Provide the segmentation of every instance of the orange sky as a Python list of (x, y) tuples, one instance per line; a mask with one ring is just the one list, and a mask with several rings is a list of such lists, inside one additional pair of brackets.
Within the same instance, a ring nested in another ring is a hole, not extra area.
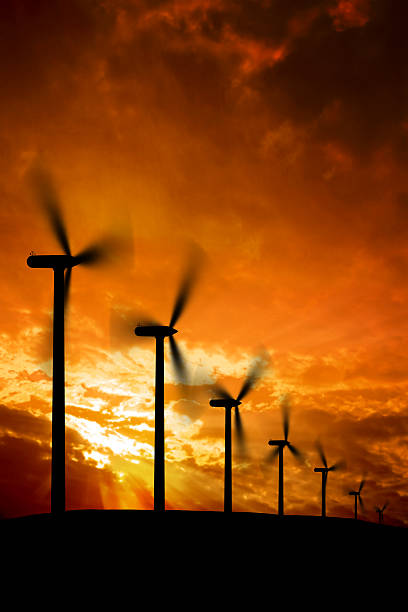
[(289, 513), (319, 514), (321, 477), (312, 472), (319, 459), (313, 444), (319, 436), (331, 463), (345, 458), (348, 469), (328, 476), (328, 514), (352, 517), (353, 501), (346, 493), (367, 476), (364, 496), (367, 520), (377, 520), (373, 507), (390, 501), (384, 520), (400, 525), (408, 520), (407, 319), (408, 196), (407, 11), (404, 0), (311, 0), (240, 2), (229, 0), (140, 1), (132, 0), (5, 0), (0, 7), (0, 191), (1, 195), (0, 514), (10, 516), (49, 510), (51, 381), (49, 324), (52, 304), (52, 273), (26, 267), (27, 254), (61, 252), (26, 177), (30, 168), (39, 158), (51, 171), (58, 189), (74, 252), (108, 232), (126, 235), (128, 251), (103, 267), (74, 269), (67, 335), (67, 413), (68, 507), (151, 508), (153, 487), (154, 377), (153, 343), (139, 343), (134, 336), (121, 345), (112, 333), (111, 316), (145, 312), (167, 324), (189, 247), (193, 241), (206, 253), (198, 286), (178, 326), (178, 338), (193, 372), (193, 390), (177, 386), (170, 364), (166, 364), (166, 462), (168, 508), (223, 509), (223, 410), (208, 407), (210, 382), (216, 378), (237, 393), (253, 354), (263, 345), (271, 356), (270, 368), (241, 408), (251, 460), (234, 462), (234, 510), (277, 512), (277, 467), (265, 468), (268, 438), (281, 437), (280, 397), (289, 393), (293, 407), (290, 439), (308, 455), (305, 467), (286, 456), (285, 510)]

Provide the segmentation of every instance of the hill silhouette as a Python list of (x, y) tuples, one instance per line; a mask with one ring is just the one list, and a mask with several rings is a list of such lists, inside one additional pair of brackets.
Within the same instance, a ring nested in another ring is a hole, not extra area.
[(166, 540), (168, 545), (188, 548), (192, 546), (203, 550), (221, 541), (250, 554), (256, 554), (263, 551), (262, 547), (272, 544), (286, 548), (290, 545), (303, 548), (312, 554), (319, 548), (333, 553), (337, 550), (340, 556), (356, 544), (378, 550), (394, 550), (408, 543), (408, 532), (406, 528), (346, 518), (292, 515), (279, 516), (271, 514), (236, 512), (228, 514), (222, 512), (169, 510), (165, 512), (157, 512), (146, 510), (70, 510), (58, 518), (48, 513), (0, 520), (0, 535), (2, 540), (23, 537), (40, 537), (44, 543), (62, 537), (78, 539), (85, 538), (100, 538), (102, 532), (106, 548), (117, 546), (122, 540), (128, 543), (137, 542), (139, 546), (152, 547), (155, 541), (162, 542)]
[(322, 590), (332, 595), (338, 604), (348, 602), (350, 597), (360, 602), (375, 604), (380, 593), (393, 598), (404, 583), (399, 578), (399, 572), (405, 568), (400, 562), (408, 541), (408, 529), (351, 519), (240, 513), (174, 511), (158, 512), (138, 510), (72, 510), (57, 519), (50, 514), (33, 515), (0, 521), (0, 538), (3, 558), (8, 559), (8, 572), (18, 576), (19, 584), (24, 584), (22, 577), (36, 573), (42, 584), (57, 585), (63, 590), (84, 588), (89, 596), (104, 601), (108, 594), (124, 592), (152, 607), (158, 605), (207, 608), (221, 605), (240, 608), (244, 605), (255, 609), (273, 602), (289, 602), (291, 607), (310, 604), (318, 608)]

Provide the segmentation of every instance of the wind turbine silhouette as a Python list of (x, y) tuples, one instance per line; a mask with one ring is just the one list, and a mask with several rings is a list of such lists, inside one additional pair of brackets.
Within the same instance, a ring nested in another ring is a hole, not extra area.
[(197, 250), (182, 280), (175, 302), (168, 327), (152, 321), (142, 323), (135, 328), (134, 332), (137, 336), (154, 337), (156, 341), (155, 399), (155, 436), (154, 459), (154, 511), (165, 511), (165, 442), (164, 419), (164, 338), (169, 337), (171, 359), (179, 379), (184, 382), (188, 376), (184, 360), (173, 336), (179, 331), (174, 328), (185, 308), (197, 276), (199, 262)]
[(231, 411), (235, 407), (235, 428), (237, 439), (241, 454), (245, 454), (245, 442), (242, 422), (238, 406), (254, 386), (261, 375), (267, 362), (260, 361), (258, 357), (253, 363), (244, 382), (235, 400), (221, 385), (217, 384), (212, 386), (218, 398), (212, 399), (208, 403), (213, 407), (221, 407), (225, 408), (225, 448), (224, 471), (224, 512), (228, 513), (232, 512), (232, 446), (231, 423)]
[(349, 494), (350, 495), (354, 496), (355, 500), (355, 517), (353, 518), (357, 519), (357, 498), (358, 500), (362, 510), (364, 511), (364, 505), (361, 496), (361, 492), (363, 488), (365, 483), (365, 479), (363, 478), (360, 483), (359, 487), (357, 491), (350, 491)]
[(54, 271), (53, 335), (52, 425), (51, 495), (51, 514), (55, 516), (64, 513), (65, 509), (66, 488), (65, 481), (66, 477), (65, 470), (65, 328), (65, 312), (68, 300), (72, 268), (80, 264), (94, 264), (105, 256), (107, 244), (100, 243), (92, 245), (74, 256), (72, 254), (65, 225), (63, 219), (57, 194), (51, 178), (44, 170), (36, 169), (32, 175), (37, 194), (40, 198), (51, 225), (52, 230), (64, 253), (63, 255), (39, 255), (31, 254), (26, 261), (30, 268), (48, 268)]
[(290, 408), (286, 396), (282, 402), (282, 412), (284, 436), (284, 440), (269, 440), (268, 444), (271, 446), (276, 446), (269, 456), (268, 461), (273, 461), (279, 456), (279, 474), (278, 497), (278, 515), (283, 517), (284, 511), (284, 482), (283, 459), (283, 451), (286, 446), (299, 461), (303, 462), (303, 454), (288, 441), (290, 422)]
[(384, 519), (383, 518), (384, 510), (388, 507), (389, 503), (390, 502), (386, 502), (383, 506), (382, 508), (375, 506), (375, 509), (378, 514), (379, 523), (382, 524)]
[(329, 472), (338, 470), (344, 467), (344, 462), (338, 462), (329, 467), (327, 461), (325, 454), (320, 442), (316, 442), (316, 447), (323, 463), (324, 467), (319, 468), (315, 467), (313, 472), (322, 473), (322, 517), (326, 517), (326, 493), (327, 477)]

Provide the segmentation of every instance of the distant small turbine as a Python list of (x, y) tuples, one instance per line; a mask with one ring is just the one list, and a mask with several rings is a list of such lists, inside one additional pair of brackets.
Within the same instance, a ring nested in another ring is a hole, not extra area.
[(267, 461), (273, 461), (279, 456), (279, 475), (278, 498), (278, 516), (284, 516), (284, 482), (283, 459), (283, 451), (286, 446), (297, 459), (303, 462), (303, 454), (288, 441), (290, 418), (290, 408), (287, 399), (286, 397), (282, 403), (282, 412), (284, 436), (284, 440), (269, 440), (268, 445), (278, 447), (272, 451)]
[(384, 519), (383, 518), (384, 510), (388, 507), (389, 503), (387, 501), (383, 506), (382, 508), (375, 506), (375, 509), (378, 514), (379, 523), (382, 524)]
[(324, 467), (318, 468), (314, 468), (314, 472), (321, 473), (322, 475), (322, 517), (326, 517), (326, 489), (328, 472), (335, 471), (340, 469), (344, 467), (344, 462), (338, 462), (329, 467), (328, 466), (326, 457), (322, 447), (320, 443), (316, 441), (316, 447), (323, 463)]
[(235, 428), (237, 439), (241, 454), (245, 454), (245, 444), (244, 435), (241, 418), (238, 406), (244, 398), (254, 386), (261, 375), (261, 374), (267, 362), (256, 359), (253, 363), (247, 376), (236, 399), (235, 399), (222, 387), (218, 384), (214, 385), (214, 390), (219, 399), (211, 399), (209, 403), (212, 407), (221, 407), (225, 408), (225, 447), (224, 470), (224, 512), (232, 512), (232, 456), (231, 411), (235, 407)]
[(363, 478), (360, 483), (359, 487), (357, 491), (350, 491), (349, 494), (350, 495), (354, 496), (355, 500), (355, 517), (353, 518), (357, 519), (357, 498), (358, 500), (362, 511), (364, 511), (364, 505), (361, 496), (361, 492), (363, 488), (365, 483), (365, 479)]

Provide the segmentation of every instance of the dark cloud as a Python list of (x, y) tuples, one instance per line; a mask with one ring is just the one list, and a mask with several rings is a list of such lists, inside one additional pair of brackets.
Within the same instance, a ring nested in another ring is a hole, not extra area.
[(50, 465), (49, 450), (39, 443), (2, 434), (0, 438), (0, 513), (5, 517), (44, 512), (49, 512)]
[(36, 415), (24, 410), (11, 409), (4, 405), (0, 405), (0, 420), (2, 433), (11, 434), (20, 437), (36, 440), (41, 443), (50, 438), (51, 434), (51, 421), (43, 417)]
[[(402, 123), (406, 117), (408, 43), (405, 35), (404, 18), (407, 14), (406, 4), (401, 0), (391, 4), (382, 0), (376, 3), (371, 20), (361, 28), (348, 29), (340, 32), (333, 29), (329, 16), (324, 14), (314, 23), (307, 36), (299, 39), (291, 52), (271, 69), (266, 68), (261, 75), (254, 75), (253, 84), (270, 103), (272, 110), (283, 118), (289, 117), (295, 122), (309, 125), (320, 142), (337, 141), (359, 156), (372, 154), (377, 147), (392, 143), (400, 142)], [(334, 105), (338, 104), (338, 112), (325, 118), (324, 111)], [(405, 150), (406, 144), (400, 144), (400, 153)]]

